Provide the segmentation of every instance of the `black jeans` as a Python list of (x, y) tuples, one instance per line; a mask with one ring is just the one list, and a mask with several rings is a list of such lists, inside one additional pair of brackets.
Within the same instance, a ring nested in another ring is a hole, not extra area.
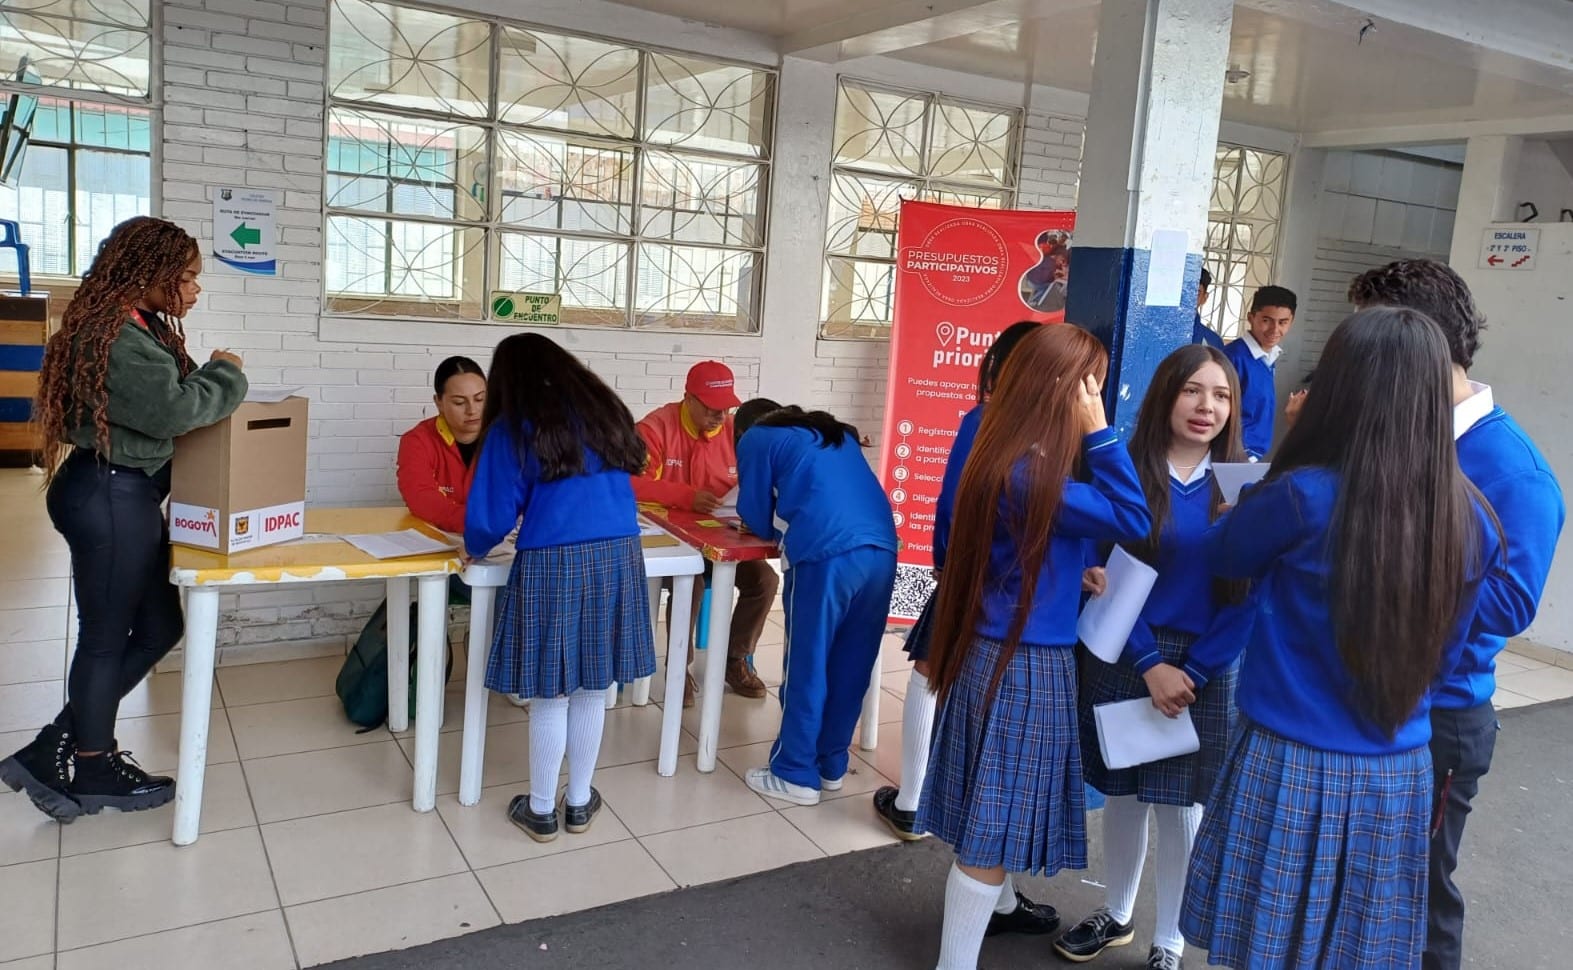
[(178, 590), (169, 581), (168, 529), (160, 507), (169, 490), (168, 466), (157, 476), (103, 462), (93, 453), (79, 449), (68, 459), (49, 488), (46, 505), (52, 522), (70, 547), (79, 629), (77, 646), (68, 681), (68, 705), (57, 722), (74, 730), (79, 750), (94, 752), (110, 750), (115, 746), (114, 728), (120, 699), (135, 688), (184, 633)]
[(1461, 965), (1465, 902), (1452, 877), (1458, 862), (1459, 848), (1472, 800), (1478, 792), (1480, 779), (1489, 772), (1499, 725), (1493, 706), (1489, 702), (1464, 710), (1431, 709), (1432, 734), (1431, 747), (1434, 768), (1433, 831), (1430, 845), (1427, 940), (1423, 961), (1423, 970), (1457, 970)]

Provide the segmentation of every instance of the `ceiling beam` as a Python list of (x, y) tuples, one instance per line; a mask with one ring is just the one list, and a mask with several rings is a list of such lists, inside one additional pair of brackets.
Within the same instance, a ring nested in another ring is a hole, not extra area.
[(1022, 27), (1027, 21), (1097, 4), (1097, 0), (887, 0), (871, 5), (863, 5), (844, 16), (825, 19), (782, 36), (779, 46), (780, 54), (833, 61), (890, 54), (911, 48), (991, 30)]

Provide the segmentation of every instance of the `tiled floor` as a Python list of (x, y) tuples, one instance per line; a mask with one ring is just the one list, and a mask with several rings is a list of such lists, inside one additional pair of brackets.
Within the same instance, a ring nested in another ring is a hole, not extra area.
[[(726, 699), (718, 771), (700, 776), (694, 766), (696, 711), (686, 712), (680, 773), (668, 780), (655, 773), (661, 711), (624, 705), (609, 714), (597, 784), (608, 806), (591, 833), (540, 846), (521, 835), (503, 816), (507, 801), (528, 786), (527, 713), (497, 699), (491, 705), (483, 800), (477, 808), (461, 808), (456, 800), (462, 693), (451, 685), (446, 705), (437, 812), (418, 816), (409, 807), (413, 738), (381, 730), (359, 735), (344, 721), (332, 692), (337, 660), (306, 660), (219, 669), (201, 840), (190, 848), (170, 845), (170, 810), (86, 818), (64, 828), (44, 819), (23, 796), (0, 790), (0, 970), (176, 970), (224, 965), (227, 970), (283, 970), (428, 942), (496, 925), (552, 915), (892, 842), (869, 808), (867, 793), (899, 774), (900, 722), (906, 663), (894, 638), (887, 638), (883, 665), (887, 672), (879, 749), (856, 757), (844, 791), (816, 808), (777, 807), (748, 791), (741, 772), (764, 761), (780, 717), (777, 703)], [(66, 551), (44, 518), (35, 476), (0, 469), (0, 750), (20, 747), (62, 703), (71, 611)], [(123, 706), (118, 738), (149, 770), (173, 770), (177, 760), (179, 675), (163, 674), (145, 683)], [(1510, 707), (1573, 695), (1573, 671), (1515, 654), (1504, 655), (1498, 706)], [(768, 682), (779, 682), (781, 626), (773, 617), (758, 662)]]

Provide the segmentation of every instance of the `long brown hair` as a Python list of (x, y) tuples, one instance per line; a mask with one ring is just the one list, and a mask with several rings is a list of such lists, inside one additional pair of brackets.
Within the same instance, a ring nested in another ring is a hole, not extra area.
[[(1229, 419), (1208, 448), (1212, 462), (1242, 462), (1246, 460), (1241, 437), (1240, 387), (1235, 369), (1222, 352), (1204, 344), (1190, 344), (1173, 352), (1161, 362), (1144, 397), (1129, 449), (1154, 523), (1146, 542), (1127, 548), (1131, 554), (1153, 566), (1157, 563), (1161, 537), (1170, 520), (1171, 498), (1168, 452), (1173, 439), (1172, 414), (1182, 391), (1206, 363), (1218, 364), (1228, 383), (1231, 406)], [(1214, 583), (1215, 598), (1221, 603), (1237, 603), (1244, 597), (1244, 583), (1221, 580)], [(1211, 490), (1210, 519), (1217, 519), (1224, 500), (1215, 480)], [(1198, 562), (1195, 568), (1206, 568)]]
[(957, 494), (952, 537), (936, 600), (930, 662), (936, 691), (942, 700), (957, 679), (972, 646), (974, 631), (981, 615), (985, 586), (999, 579), (989, 575), (990, 552), (1003, 507), (1011, 510), (1002, 523), (1014, 541), (1022, 582), (1018, 601), (991, 684), (995, 689), (1018, 645), (1028, 617), (1066, 481), (1078, 469), (1083, 428), (1078, 410), (1078, 391), (1085, 376), (1106, 377), (1108, 357), (1101, 343), (1087, 331), (1070, 324), (1043, 326), (1021, 338), (1006, 362), (984, 412), (976, 443), (966, 461)]
[(1329, 598), (1336, 648), (1356, 687), (1353, 702), (1390, 736), (1411, 717), (1439, 671), (1445, 645), (1453, 637), (1468, 591), (1469, 577), (1479, 575), (1483, 537), (1474, 505), (1484, 503), (1459, 469), (1453, 437), (1452, 381), (1448, 343), (1438, 325), (1417, 310), (1376, 306), (1345, 319), (1328, 340), (1302, 412), (1284, 440), (1267, 476), (1272, 479), (1304, 466), (1329, 468), (1339, 476), (1339, 493), (1328, 530)]
[[(201, 253), (195, 239), (174, 223), (149, 217), (135, 217), (117, 225), (100, 246), (92, 264), (64, 312), (60, 330), (49, 339), (42, 363), (34, 414), (42, 439), (42, 459), (48, 485), (69, 448), (65, 435), (87, 415), (93, 419), (97, 449), (106, 456), (110, 450), (107, 381), (110, 351), (136, 302), (150, 291), (162, 294), (165, 307), (181, 307), (179, 292), (185, 268)], [(150, 326), (150, 332), (172, 353), (183, 378), (196, 367), (186, 350), (183, 329), (173, 312), (163, 326)]]

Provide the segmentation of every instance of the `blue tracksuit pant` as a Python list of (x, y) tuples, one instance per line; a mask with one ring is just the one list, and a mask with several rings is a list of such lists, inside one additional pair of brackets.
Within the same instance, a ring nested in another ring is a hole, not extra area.
[(849, 767), (848, 751), (884, 634), (896, 571), (895, 553), (867, 545), (817, 562), (790, 565), (785, 575), (784, 594), (786, 629), (785, 679), (780, 691), (783, 708), (782, 724), (769, 761), (773, 773), (789, 782), (818, 790), (821, 778), (840, 779)]

